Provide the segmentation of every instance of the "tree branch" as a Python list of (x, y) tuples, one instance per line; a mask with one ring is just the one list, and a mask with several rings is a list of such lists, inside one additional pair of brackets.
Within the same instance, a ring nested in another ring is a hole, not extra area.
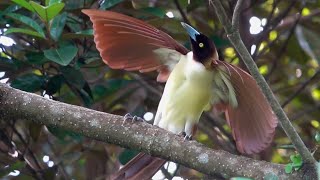
[[(281, 125), (285, 132), (292, 142), (296, 149), (302, 157), (305, 163), (315, 164), (317, 162), (304, 144), (300, 137), (292, 125), (290, 121), (281, 107), (279, 103), (274, 96), (270, 88), (267, 83), (263, 77), (259, 72), (258, 68), (254, 62), (250, 54), (245, 47), (239, 34), (238, 29), (233, 28), (232, 24), (237, 24), (234, 22), (231, 24), (220, 1), (218, 0), (210, 0), (210, 2), (213, 6), (217, 15), (225, 30), (229, 39), (235, 48), (246, 65), (251, 74), (254, 78), (269, 102)], [(241, 1), (237, 1), (236, 10), (238, 11), (241, 9), (237, 6), (240, 6)], [(233, 20), (237, 20), (239, 19), (233, 16)], [(238, 12), (234, 12), (235, 16), (239, 14)]]
[(93, 139), (118, 145), (126, 148), (130, 148), (145, 152), (155, 156), (169, 160), (197, 170), (206, 174), (223, 174), (228, 177), (243, 176), (259, 179), (268, 176), (277, 176), (281, 179), (300, 179), (306, 176), (302, 171), (291, 174), (285, 174), (283, 165), (275, 164), (256, 160), (241, 156), (237, 156), (221, 150), (213, 150), (202, 145), (194, 141), (186, 141), (181, 137), (162, 129), (147, 123), (138, 122), (134, 123), (127, 122), (122, 125), (123, 117), (96, 111), (47, 99), (37, 95), (20, 91), (0, 83), (0, 116), (3, 120), (20, 119), (27, 121), (32, 121), (49, 126), (57, 127), (72, 131)]

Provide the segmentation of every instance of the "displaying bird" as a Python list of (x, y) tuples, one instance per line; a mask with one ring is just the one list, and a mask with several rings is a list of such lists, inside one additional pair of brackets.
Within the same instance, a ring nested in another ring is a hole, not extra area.
[[(252, 76), (236, 66), (220, 60), (215, 46), (209, 38), (186, 23), (182, 23), (190, 37), (192, 51), (190, 51), (176, 41), (172, 37), (160, 30), (140, 20), (121, 14), (109, 11), (91, 10), (82, 10), (82, 12), (89, 16), (93, 24), (94, 40), (104, 62), (111, 68), (132, 71), (148, 72), (158, 70), (157, 81), (166, 83), (153, 124), (177, 134), (183, 132), (189, 137), (193, 135), (201, 115), (205, 111), (214, 109), (225, 113), (227, 122), (230, 126), (239, 152), (246, 154), (258, 153), (267, 147), (272, 141), (277, 124), (277, 120), (270, 106)], [(115, 179), (149, 179), (166, 161), (141, 153), (116, 174)]]

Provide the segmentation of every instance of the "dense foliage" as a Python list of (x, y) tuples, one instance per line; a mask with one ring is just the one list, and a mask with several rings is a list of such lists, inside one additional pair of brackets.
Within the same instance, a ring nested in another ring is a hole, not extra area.
[[(17, 0), (1, 0), (0, 5), (0, 79), (13, 87), (60, 101), (114, 114), (123, 115), (128, 112), (141, 116), (148, 112), (155, 113), (164, 85), (155, 82), (156, 73), (149, 73), (142, 76), (137, 73), (111, 69), (103, 64), (93, 41), (92, 28), (88, 17), (81, 13), (82, 9), (92, 8), (116, 11), (144, 20), (168, 33), (182, 44), (189, 48), (188, 36), (180, 25), (181, 21), (188, 22), (215, 41), (221, 59), (245, 68), (228, 39), (212, 8), (206, 0), (176, 0), (172, 1), (142, 0), (106, 0), (102, 2), (90, 0), (43, 0), (39, 1)], [(305, 143), (318, 160), (317, 143), (320, 139), (320, 134), (316, 134), (320, 127), (320, 87), (319, 81), (320, 41), (320, 8), (320, 1), (314, 0), (289, 1), (271, 0), (265, 1), (249, 0), (245, 2), (241, 17), (240, 31), (244, 42), (269, 84)], [(0, 178), (31, 179), (52, 179), (56, 178), (75, 179), (103, 179), (118, 169), (120, 164), (128, 161), (136, 152), (108, 144), (95, 141), (65, 130), (32, 123), (26, 123), (18, 119), (13, 119), (9, 122), (2, 122), (0, 116)], [(201, 118), (196, 140), (216, 149), (222, 149), (237, 154), (230, 130), (222, 116), (207, 113)], [(273, 145), (264, 152), (253, 157), (273, 162), (287, 164), (286, 172), (290, 173), (301, 166), (301, 158), (297, 154), (280, 126), (275, 135)], [(186, 178), (201, 178), (204, 174), (179, 166), (173, 170), (161, 169), (167, 178), (178, 176)], [(231, 18), (235, 0), (222, 1)]]

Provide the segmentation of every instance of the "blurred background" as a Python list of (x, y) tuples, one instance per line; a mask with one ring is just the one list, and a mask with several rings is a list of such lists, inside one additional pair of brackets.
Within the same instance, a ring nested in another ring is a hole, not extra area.
[[(112, 70), (102, 62), (93, 40), (92, 25), (87, 16), (81, 13), (81, 10), (90, 8), (116, 11), (145, 21), (166, 32), (183, 45), (190, 47), (188, 36), (180, 25), (181, 21), (189, 23), (208, 36), (215, 42), (221, 59), (246, 69), (229, 41), (225, 32), (208, 1), (202, 0), (107, 0), (103, 1), (89, 0), (43, 0), (39, 1), (17, 0), (0, 0), (0, 82), (9, 84), (13, 87), (59, 101), (109, 113), (123, 115), (129, 113), (143, 117), (151, 124), (165, 84), (156, 82), (156, 73), (140, 74), (136, 72), (127, 72), (120, 70)], [(320, 155), (317, 149), (320, 138), (319, 130), (320, 122), (320, 85), (319, 81), (320, 41), (320, 0), (315, 0), (245, 0), (240, 19), (240, 33), (245, 44), (259, 68), (260, 72), (265, 78), (304, 142), (318, 160)], [(0, 119), (0, 179), (106, 179), (138, 152), (86, 138), (80, 135), (60, 128), (44, 126), (15, 119), (4, 121)], [(202, 115), (197, 134), (194, 139), (214, 149), (222, 149), (238, 155), (231, 133), (222, 115), (218, 116), (209, 112)], [(251, 156), (258, 159), (285, 164), (288, 173), (301, 168), (301, 159), (279, 125), (272, 146), (260, 154)], [(210, 177), (193, 170), (174, 163), (167, 163), (156, 175), (153, 179), (230, 179), (222, 174)], [(231, 18), (236, 0), (222, 1), (227, 13)]]

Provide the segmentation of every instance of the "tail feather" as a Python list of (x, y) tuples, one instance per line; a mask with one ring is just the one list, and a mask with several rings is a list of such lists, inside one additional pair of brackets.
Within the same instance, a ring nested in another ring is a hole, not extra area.
[(124, 180), (122, 179), (131, 180), (147, 180), (151, 179), (158, 170), (165, 164), (166, 160), (160, 159), (162, 158), (153, 157), (147, 154), (143, 153), (140, 153), (130, 161), (127, 164), (111, 177), (112, 180)]

